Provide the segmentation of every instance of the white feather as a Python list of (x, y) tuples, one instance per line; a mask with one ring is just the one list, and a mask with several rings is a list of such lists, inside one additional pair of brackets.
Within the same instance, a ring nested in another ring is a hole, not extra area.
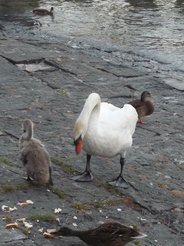
[(131, 148), (132, 142), (132, 136), (135, 130), (136, 125), (138, 118), (137, 112), (134, 107), (129, 104), (125, 104), (123, 108), (118, 108), (111, 104), (107, 103), (101, 102), (100, 96), (96, 93), (90, 94), (85, 103), (83, 109), (76, 122), (74, 128), (74, 136), (76, 140), (81, 134), (83, 141), (83, 145), (82, 147), (85, 152), (91, 155), (109, 157), (113, 157), (117, 155), (124, 157), (126, 153), (127, 149)]

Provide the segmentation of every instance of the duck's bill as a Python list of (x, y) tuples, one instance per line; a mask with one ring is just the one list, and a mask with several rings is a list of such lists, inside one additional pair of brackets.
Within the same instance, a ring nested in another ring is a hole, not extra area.
[(147, 235), (143, 233), (139, 232), (139, 235), (131, 238), (136, 239), (140, 239), (146, 237), (147, 237)]
[(55, 235), (50, 234), (52, 233), (46, 233), (46, 232), (43, 234), (45, 238), (53, 238)]

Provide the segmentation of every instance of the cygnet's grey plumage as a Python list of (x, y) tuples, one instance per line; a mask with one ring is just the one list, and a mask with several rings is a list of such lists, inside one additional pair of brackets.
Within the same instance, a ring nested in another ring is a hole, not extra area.
[(27, 174), (27, 180), (33, 179), (41, 184), (48, 184), (46, 183), (53, 185), (52, 179), (51, 176), (51, 163), (48, 152), (46, 150), (43, 145), (39, 140), (34, 138), (33, 133), (33, 123), (30, 119), (25, 119), (22, 124), (23, 130), (24, 133), (21, 136), (19, 140), (20, 152), (20, 159), (24, 166), (26, 170)]

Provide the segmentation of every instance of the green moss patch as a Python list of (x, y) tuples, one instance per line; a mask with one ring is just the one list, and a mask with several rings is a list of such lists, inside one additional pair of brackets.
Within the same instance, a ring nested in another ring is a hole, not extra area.
[(55, 186), (49, 186), (49, 189), (52, 190), (53, 194), (54, 193), (59, 197), (63, 199), (66, 197), (66, 194), (61, 190)]
[(0, 164), (5, 164), (9, 166), (14, 166), (14, 163), (6, 157), (1, 155), (0, 158)]
[(37, 220), (41, 221), (50, 222), (55, 222), (56, 220), (56, 216), (52, 214), (48, 213), (46, 214), (34, 214), (29, 217), (29, 220), (33, 221), (37, 221)]

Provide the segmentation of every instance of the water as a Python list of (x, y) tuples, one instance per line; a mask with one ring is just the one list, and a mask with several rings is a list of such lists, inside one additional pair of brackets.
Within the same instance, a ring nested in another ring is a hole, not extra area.
[[(1, 14), (0, 20), (6, 20), (6, 26), (4, 26), (7, 33), (18, 38), (23, 36), (32, 39), (38, 38), (52, 42), (65, 43), (75, 48), (93, 48), (93, 52), (95, 52), (94, 46), (97, 52), (108, 59), (113, 59), (117, 62), (130, 62), (132, 54), (136, 57), (133, 64), (136, 65), (136, 61), (142, 59), (148, 59), (152, 61), (152, 67), (157, 64), (156, 69), (161, 69), (182, 81), (184, 69), (183, 61), (184, 57), (184, 0), (96, 0), (54, 1), (44, 0), (40, 1), (32, 0), (21, 0), (17, 1), (11, 0), (1, 0), (0, 14)], [(45, 8), (49, 10), (52, 5), (54, 8), (54, 17), (48, 16), (39, 16), (33, 15), (30, 11), (35, 8)], [(103, 49), (110, 51), (105, 54), (101, 54)]]

